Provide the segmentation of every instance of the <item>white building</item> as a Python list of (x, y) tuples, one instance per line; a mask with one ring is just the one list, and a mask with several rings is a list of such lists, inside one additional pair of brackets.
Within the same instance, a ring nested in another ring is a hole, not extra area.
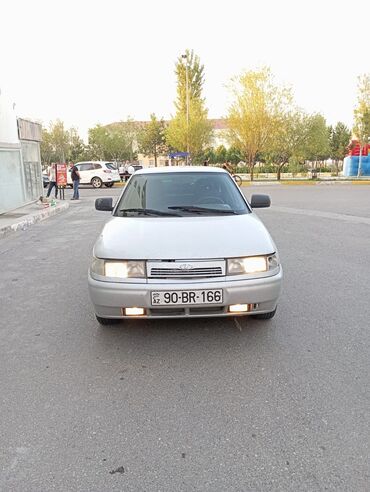
[(13, 104), (2, 93), (0, 88), (0, 214), (1, 214), (20, 207), (37, 200), (42, 193), (42, 175), (40, 157), (41, 125), (40, 124), (16, 118)]

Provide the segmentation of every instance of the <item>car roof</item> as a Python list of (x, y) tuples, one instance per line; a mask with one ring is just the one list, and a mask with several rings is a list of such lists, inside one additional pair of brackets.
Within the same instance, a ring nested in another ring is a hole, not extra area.
[(109, 163), (112, 164), (115, 162), (111, 161), (99, 161), (93, 160), (89, 160), (87, 161), (82, 161), (75, 163), (75, 165), (82, 164), (88, 164), (92, 163), (101, 164), (105, 164)]
[(207, 173), (209, 172), (214, 173), (224, 173), (228, 172), (221, 168), (210, 167), (206, 166), (165, 166), (167, 167), (145, 168), (137, 171), (134, 175), (145, 174), (168, 173), (184, 173), (188, 172)]

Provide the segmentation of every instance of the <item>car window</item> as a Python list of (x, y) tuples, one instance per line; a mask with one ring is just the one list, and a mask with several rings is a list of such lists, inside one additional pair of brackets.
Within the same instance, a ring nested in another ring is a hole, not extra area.
[[(237, 186), (229, 174), (223, 173), (173, 172), (175, 173), (153, 173), (133, 175), (122, 196), (116, 208), (115, 215), (122, 216), (121, 209), (143, 208), (166, 212), (176, 210), (183, 216), (206, 214), (208, 209), (210, 215), (215, 213), (212, 209), (219, 212), (243, 214), (251, 212)], [(196, 207), (205, 209), (204, 211), (196, 210), (180, 210), (176, 207)]]
[(106, 163), (105, 165), (108, 169), (112, 170), (116, 170), (116, 166), (112, 163)]
[(93, 170), (94, 168), (93, 164), (91, 163), (84, 163), (86, 164), (81, 164), (77, 166), (80, 172), (81, 171), (86, 171)]
[(94, 163), (96, 164), (93, 165), (94, 169), (101, 169), (102, 168), (101, 164)]

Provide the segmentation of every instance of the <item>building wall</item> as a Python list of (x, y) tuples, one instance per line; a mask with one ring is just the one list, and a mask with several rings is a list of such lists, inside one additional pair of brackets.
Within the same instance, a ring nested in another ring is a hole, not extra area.
[(13, 105), (5, 96), (0, 90), (0, 148), (7, 147), (14, 145), (19, 145), (18, 133), (17, 128), (17, 121), (16, 116)]
[(0, 183), (0, 214), (19, 207), (25, 203), (25, 197), (23, 184), (24, 180), (23, 175), (21, 151), (20, 149), (8, 149), (0, 148), (0, 174), (1, 178)]
[[(149, 157), (142, 154), (138, 154), (138, 160), (139, 164), (143, 166), (145, 168), (150, 167), (154, 167), (155, 165), (154, 157)], [(158, 156), (157, 159), (157, 165), (158, 167), (162, 167), (168, 165), (169, 161), (167, 156)]]
[[(4, 213), (22, 206), (37, 199), (42, 193), (42, 179), (40, 157), (39, 142), (30, 140), (19, 140), (17, 120), (14, 110), (13, 104), (6, 99), (4, 94), (0, 93), (0, 202), (0, 214)], [(36, 134), (38, 130), (34, 123), (30, 123), (27, 131), (27, 122), (22, 120), (23, 131), (25, 132), (25, 138), (38, 138)]]

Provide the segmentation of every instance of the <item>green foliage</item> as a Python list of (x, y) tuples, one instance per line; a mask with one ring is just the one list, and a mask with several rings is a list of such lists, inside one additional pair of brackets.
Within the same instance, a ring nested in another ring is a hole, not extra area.
[(272, 164), (277, 174), (277, 179), (279, 179), (283, 168), (290, 162), (302, 162), (306, 159), (305, 149), (308, 143), (310, 117), (298, 109), (293, 109), (292, 111), (281, 116), (280, 120), (280, 124), (275, 133), (274, 138), (270, 140), (269, 144), (266, 151), (263, 156), (267, 163)]
[(135, 156), (134, 146), (136, 141), (137, 127), (135, 123), (130, 119), (125, 122), (121, 122), (115, 125), (105, 126), (97, 125), (94, 127), (89, 129), (88, 135), (89, 147), (88, 147), (90, 158), (101, 160), (110, 160), (121, 161), (128, 160), (132, 161)]
[(68, 161), (75, 162), (82, 161), (87, 158), (87, 150), (85, 145), (83, 141), (74, 127), (69, 130), (69, 144)]
[(347, 148), (351, 138), (351, 132), (347, 126), (343, 122), (338, 122), (335, 127), (329, 127), (329, 139), (330, 157), (335, 160), (342, 160), (346, 154), (346, 148)]
[[(177, 78), (177, 98), (175, 102), (176, 113), (174, 117), (170, 122), (166, 131), (166, 141), (169, 146), (175, 150), (186, 152), (188, 149), (192, 157), (193, 161), (200, 158), (209, 144), (212, 136), (212, 127), (208, 119), (208, 114), (202, 94), (204, 79), (204, 66), (200, 64), (200, 58), (191, 51), (187, 50), (185, 59), (180, 56), (177, 61), (175, 71)], [(188, 98), (187, 95), (187, 81), (188, 83)], [(186, 74), (188, 74), (188, 82), (187, 79)], [(187, 110), (189, 114), (187, 117)]]
[(40, 147), (41, 155), (41, 162), (44, 164), (48, 164), (48, 165), (52, 162), (56, 160), (55, 154), (55, 150), (51, 134), (46, 128), (42, 128), (42, 139)]
[(235, 147), (229, 147), (227, 150), (226, 156), (226, 160), (232, 163), (233, 164), (237, 164), (241, 161), (244, 161), (244, 157), (239, 149)]
[(289, 110), (292, 98), (290, 90), (274, 84), (273, 76), (270, 68), (264, 68), (258, 71), (249, 71), (232, 80), (231, 90), (233, 98), (228, 114), (228, 122), (229, 130), (228, 135), (231, 145), (240, 151), (247, 162), (253, 179), (253, 170), (256, 160), (257, 153), (262, 153), (268, 151), (269, 147), (280, 127), (282, 118)]
[(365, 74), (360, 76), (358, 80), (358, 102), (357, 106), (354, 111), (354, 119), (355, 123), (353, 129), (356, 136), (362, 145), (369, 142), (370, 138), (370, 74)]
[(65, 129), (63, 121), (57, 120), (54, 122), (50, 122), (49, 129), (43, 128), (42, 132), (41, 153), (41, 159), (43, 164), (49, 164), (52, 162), (65, 162), (70, 161), (75, 162), (84, 158), (86, 154), (86, 148), (83, 141), (79, 136), (75, 128)]
[(153, 156), (155, 163), (155, 168), (157, 165), (157, 156), (164, 153), (168, 153), (168, 148), (165, 142), (165, 124), (163, 120), (164, 119), (158, 120), (157, 119), (154, 113), (150, 115), (151, 120), (148, 124), (142, 127), (138, 134), (138, 143), (139, 151), (146, 156)]
[(178, 59), (176, 65), (175, 72), (177, 79), (177, 98), (175, 102), (175, 106), (177, 113), (186, 114), (187, 106), (187, 96), (186, 73), (188, 74), (188, 79), (189, 101), (197, 101), (204, 105), (205, 101), (202, 97), (202, 93), (204, 82), (204, 65), (201, 65), (199, 56), (195, 55), (193, 50), (186, 50), (185, 55), (181, 55)]
[(312, 161), (323, 160), (328, 158), (330, 154), (329, 135), (329, 129), (326, 124), (325, 118), (320, 114), (312, 114), (307, 121), (307, 137), (304, 150), (306, 159)]
[(89, 129), (88, 133), (89, 153), (92, 159), (103, 160), (105, 159), (108, 151), (109, 143), (109, 135), (108, 130), (104, 127), (98, 124), (94, 127)]

